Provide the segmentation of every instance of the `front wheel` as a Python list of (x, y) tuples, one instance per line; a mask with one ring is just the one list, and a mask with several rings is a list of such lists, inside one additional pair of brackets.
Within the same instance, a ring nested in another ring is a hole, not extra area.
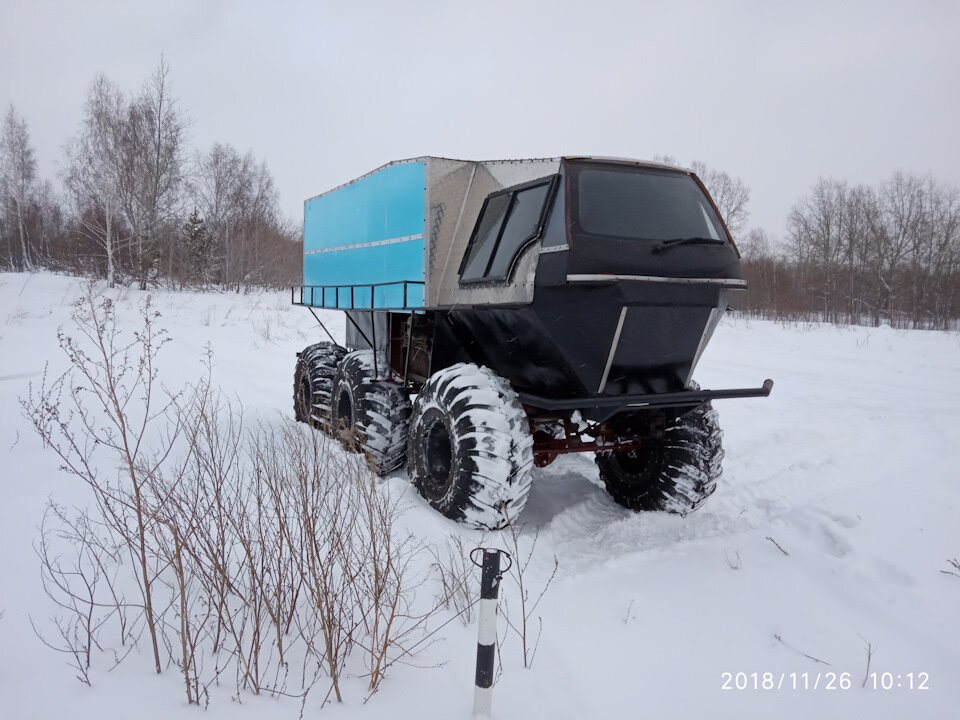
[(436, 509), (447, 517), (479, 529), (499, 529), (516, 520), (525, 504), (530, 486), (533, 461), (532, 444), (527, 418), (516, 393), (507, 381), (486, 368), (463, 362), (439, 371), (428, 379), (414, 403), (411, 419), (407, 455), (411, 479), (422, 496)]
[(722, 432), (719, 426), (717, 413), (708, 402), (669, 422), (661, 439), (648, 441), (636, 450), (597, 452), (596, 457), (601, 479), (615, 501), (628, 508), (641, 511), (663, 511), (684, 515), (699, 508), (714, 491), (721, 472), (722, 450)]

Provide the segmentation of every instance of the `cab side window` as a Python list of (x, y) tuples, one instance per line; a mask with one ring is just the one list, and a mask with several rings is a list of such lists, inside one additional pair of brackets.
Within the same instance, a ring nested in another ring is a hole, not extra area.
[(517, 257), (524, 248), (542, 233), (549, 202), (556, 180), (554, 176), (492, 194), (486, 200), (470, 240), (460, 272), (461, 282), (468, 283), (473, 282), (506, 281)]

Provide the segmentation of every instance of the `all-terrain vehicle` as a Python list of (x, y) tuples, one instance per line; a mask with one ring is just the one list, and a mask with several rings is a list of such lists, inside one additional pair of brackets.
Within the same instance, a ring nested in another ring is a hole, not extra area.
[(311, 345), (298, 354), (294, 384), (295, 415), (365, 453), (378, 474), (387, 474), (407, 464), (411, 480), (426, 500), (444, 515), (477, 527), (498, 529), (520, 515), (530, 486), (532, 466), (548, 465), (561, 453), (594, 451), (601, 479), (615, 501), (629, 508), (686, 513), (699, 507), (715, 488), (721, 472), (721, 432), (711, 400), (769, 395), (773, 381), (750, 389), (701, 390), (692, 379), (698, 360), (727, 306), (729, 292), (745, 288), (739, 254), (709, 194), (693, 172), (650, 163), (582, 157), (478, 162), (426, 157), (392, 163), (305, 202), (304, 282), (292, 291), (294, 305), (346, 311), (346, 347), (333, 340)]

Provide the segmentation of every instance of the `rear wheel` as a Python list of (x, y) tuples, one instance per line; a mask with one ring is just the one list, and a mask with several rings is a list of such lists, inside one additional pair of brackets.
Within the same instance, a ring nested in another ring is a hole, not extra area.
[(411, 478), (421, 495), (436, 509), (447, 517), (481, 529), (502, 528), (518, 517), (526, 501), (530, 486), (533, 457), (527, 418), (516, 394), (507, 381), (486, 368), (460, 363), (435, 373), (424, 385), (413, 406), (407, 453)]
[(306, 422), (320, 428), (326, 428), (329, 420), (330, 395), (333, 379), (340, 361), (347, 352), (345, 348), (329, 342), (323, 342), (306, 347), (297, 357), (294, 381), (294, 411), (296, 420)]
[[(365, 452), (377, 475), (385, 475), (404, 464), (411, 403), (399, 385), (377, 378), (373, 352), (368, 349), (347, 354), (338, 367), (332, 383), (330, 404), (332, 433), (350, 450)], [(385, 362), (381, 359), (378, 364), (379, 369), (385, 368)]]
[(715, 490), (720, 475), (723, 455), (722, 436), (717, 414), (708, 402), (668, 423), (661, 439), (647, 442), (637, 450), (597, 452), (596, 457), (601, 479), (614, 500), (630, 509), (646, 511), (664, 511), (684, 515), (700, 507)]

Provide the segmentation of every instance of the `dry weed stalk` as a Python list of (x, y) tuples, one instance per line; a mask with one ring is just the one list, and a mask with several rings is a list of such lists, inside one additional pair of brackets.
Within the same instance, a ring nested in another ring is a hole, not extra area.
[(512, 522), (502, 533), (514, 561), (507, 574), (516, 581), (520, 600), (520, 619), (516, 624), (510, 616), (508, 600), (504, 597), (503, 614), (507, 627), (519, 636), (521, 641), (524, 668), (530, 669), (538, 648), (543, 628), (542, 617), (537, 616), (538, 627), (536, 637), (532, 637), (531, 620), (558, 572), (559, 564), (558, 558), (554, 556), (552, 569), (536, 597), (532, 597), (526, 573), (534, 556), (539, 538), (539, 529), (535, 530), (526, 553), (521, 552), (521, 526)]
[[(111, 619), (116, 618), (119, 624), (121, 647), (134, 639), (129, 637), (125, 603), (117, 587), (118, 549), (110, 540), (106, 529), (96, 527), (85, 513), (79, 512), (72, 517), (65, 508), (50, 500), (41, 523), (39, 545), (35, 548), (41, 564), (41, 581), (45, 592), (65, 615), (54, 616), (53, 623), (61, 640), (57, 643), (49, 640), (30, 618), (35, 633), (44, 644), (54, 650), (68, 655), (80, 681), (87, 685), (91, 684), (89, 675), (92, 649), (103, 649), (100, 633)], [(54, 551), (51, 543), (59, 539), (66, 548), (67, 557)], [(50, 529), (51, 520), (57, 529)]]
[[(433, 549), (434, 567), (439, 577), (441, 588), (440, 600), (446, 609), (455, 612), (465, 626), (473, 622), (473, 608), (479, 598), (478, 587), (473, 577), (473, 567), (468, 558), (469, 553), (464, 546), (462, 538), (458, 535), (451, 535), (446, 542), (445, 556), (441, 556), (439, 549)], [(482, 538), (478, 545), (483, 546)]]

